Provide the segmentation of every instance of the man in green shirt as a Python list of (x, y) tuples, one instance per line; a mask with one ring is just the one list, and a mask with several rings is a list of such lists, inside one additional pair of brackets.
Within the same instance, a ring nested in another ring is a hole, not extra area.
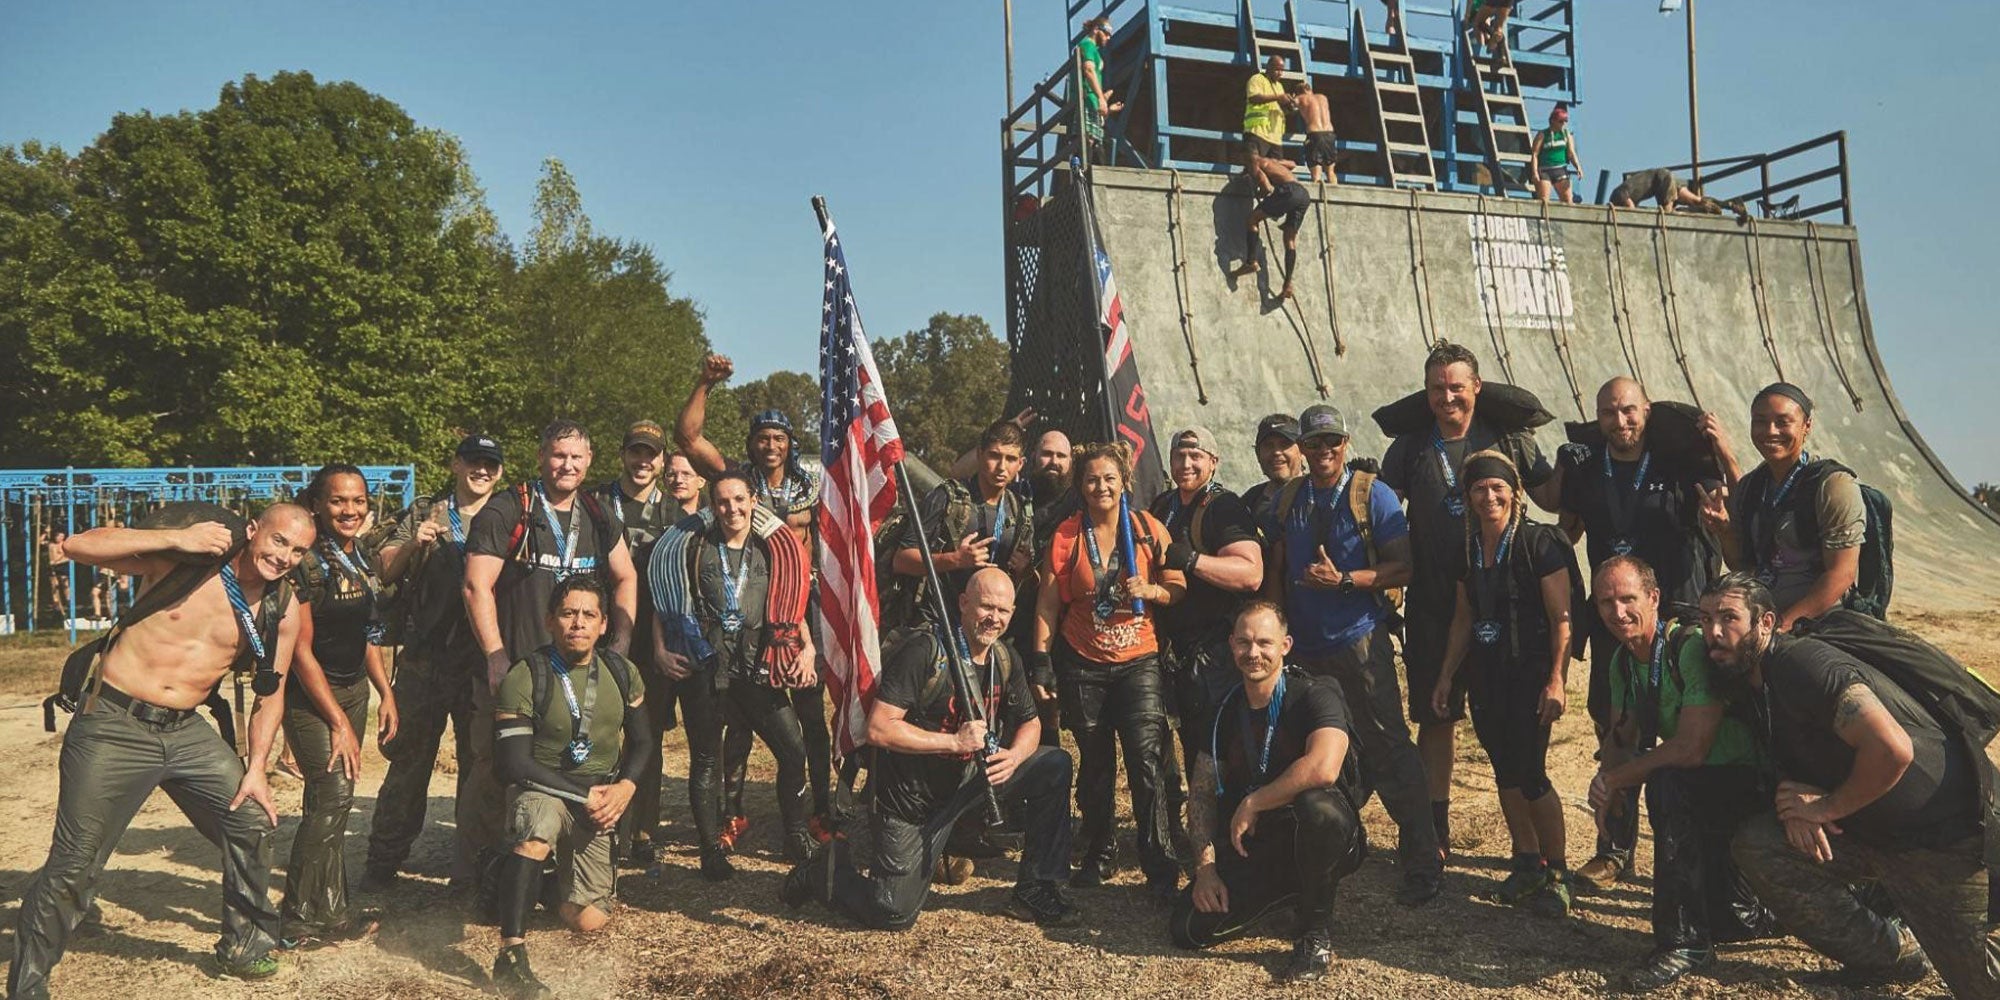
[(1110, 18), (1101, 16), (1086, 22), (1084, 35), (1077, 45), (1077, 63), (1080, 80), (1076, 90), (1080, 91), (1085, 109), (1086, 159), (1097, 163), (1090, 153), (1102, 145), (1106, 115), (1123, 109), (1123, 102), (1112, 101), (1113, 92), (1103, 86), (1103, 47), (1111, 37)]
[(553, 641), (513, 664), (498, 688), (495, 705), (495, 768), (507, 789), (508, 841), (513, 845), (501, 868), (499, 894), (501, 950), (491, 975), (496, 986), (512, 997), (539, 1000), (553, 995), (529, 967), (524, 940), (524, 922), (539, 894), (544, 861), (558, 852), (559, 915), (574, 931), (593, 932), (606, 925), (616, 888), (611, 836), (636, 791), (636, 780), (660, 748), (644, 706), (644, 683), (629, 660), (597, 646), (607, 627), (605, 599), (592, 575), (576, 575), (558, 582), (550, 598), (547, 627)]
[(1601, 767), (1590, 788), (1588, 798), (1601, 826), (1624, 801), (1618, 792), (1643, 785), (1655, 842), (1653, 918), (1655, 949), (1630, 976), (1628, 985), (1639, 992), (1663, 986), (1714, 960), (1714, 943), (1750, 940), (1771, 934), (1772, 920), (1739, 875), (1729, 854), (1729, 842), (1743, 820), (1767, 807), (1770, 795), (1751, 730), (1732, 708), (1727, 675), (1717, 672), (1698, 629), (1677, 630), (1660, 618), (1660, 592), (1654, 569), (1632, 555), (1609, 558), (1596, 572), (1593, 595), (1597, 611), (1619, 646), (1611, 665), (1612, 728)]
[(1274, 54), (1267, 59), (1262, 73), (1252, 76), (1246, 84), (1243, 129), (1246, 154), (1245, 166), (1253, 166), (1258, 159), (1281, 157), (1287, 113), (1294, 103), (1284, 86), (1285, 63), (1282, 57)]

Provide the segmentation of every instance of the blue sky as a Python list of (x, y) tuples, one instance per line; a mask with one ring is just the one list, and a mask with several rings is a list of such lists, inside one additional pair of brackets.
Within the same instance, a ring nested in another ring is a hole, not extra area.
[[(965, 0), (936, 4), (755, 2), (459, 3), (52, 3), (0, 0), (0, 144), (36, 138), (74, 149), (90, 141), (118, 110), (208, 108), (225, 80), (295, 68), (358, 83), (399, 103), (419, 122), (460, 136), (507, 232), (524, 235), (541, 160), (556, 155), (574, 172), (598, 230), (650, 244), (708, 316), (710, 333), (752, 376), (779, 367), (810, 369), (818, 316), (819, 256), (808, 196), (825, 194), (842, 228), (872, 334), (898, 335), (939, 310), (978, 313), (1002, 325), (996, 123), (1004, 107), (1000, 0)], [(1845, 127), (1877, 337), (1905, 408), (1963, 481), (2000, 480), (2000, 453), (1979, 395), (2000, 354), (1989, 310), (1997, 261), (1992, 193), (1958, 178), (2000, 156), (2000, 135), (1969, 114), (2000, 80), (1992, 50), (1992, 4), (1961, 0), (1903, 5), (1700, 0), (1703, 148), (1710, 156), (1765, 150)], [(1581, 104), (1573, 124), (1587, 165), (1628, 167), (1687, 158), (1683, 24), (1654, 12), (1654, 0), (1592, 0), (1579, 6)], [(1044, 74), (1063, 56), (1062, 0), (1016, 0), (1017, 87)]]

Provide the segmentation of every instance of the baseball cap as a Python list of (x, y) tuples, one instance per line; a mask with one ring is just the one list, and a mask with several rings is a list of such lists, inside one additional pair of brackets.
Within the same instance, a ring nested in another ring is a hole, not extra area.
[(1350, 436), (1348, 426), (1343, 414), (1335, 407), (1329, 404), (1314, 404), (1301, 413), (1299, 420), (1300, 439), (1331, 435), (1344, 439)]
[(622, 448), (629, 448), (637, 444), (643, 444), (663, 453), (666, 449), (663, 430), (659, 424), (650, 420), (644, 420), (632, 423), (625, 436)]
[(754, 434), (760, 431), (768, 429), (776, 429), (784, 431), (788, 435), (794, 435), (791, 421), (783, 412), (777, 409), (767, 409), (757, 413), (752, 419), (750, 433)]
[(1299, 422), (1287, 413), (1274, 413), (1266, 416), (1259, 421), (1256, 432), (1255, 443), (1261, 443), (1267, 436), (1275, 434), (1284, 438), (1289, 442), (1296, 442), (1299, 438)]
[(1185, 448), (1194, 448), (1219, 459), (1220, 455), (1215, 436), (1205, 426), (1195, 425), (1179, 431), (1173, 436), (1170, 451), (1175, 451)]
[(499, 464), (504, 464), (501, 450), (497, 442), (489, 436), (474, 433), (462, 439), (455, 451), (456, 457), (469, 460), (484, 460)]

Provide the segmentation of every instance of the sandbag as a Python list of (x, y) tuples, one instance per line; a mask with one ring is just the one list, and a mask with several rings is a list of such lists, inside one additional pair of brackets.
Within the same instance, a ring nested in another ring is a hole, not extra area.
[[(1702, 410), (1690, 404), (1673, 401), (1653, 401), (1646, 427), (1646, 447), (1672, 468), (1690, 470), (1696, 479), (1722, 479), (1721, 471), (1712, 446), (1698, 428)], [(1600, 448), (1606, 441), (1597, 421), (1565, 422), (1564, 429), (1569, 442)]]
[[(1482, 383), (1474, 418), (1500, 435), (1534, 429), (1555, 421), (1554, 415), (1545, 409), (1537, 397), (1530, 390), (1502, 382), (1487, 380)], [(1428, 402), (1427, 391), (1420, 390), (1374, 410), (1372, 417), (1383, 434), (1392, 440), (1409, 434), (1422, 433), (1434, 427), (1436, 421)]]

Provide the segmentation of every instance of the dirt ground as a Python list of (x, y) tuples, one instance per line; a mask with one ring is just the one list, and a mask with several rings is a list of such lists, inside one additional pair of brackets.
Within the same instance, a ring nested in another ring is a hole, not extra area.
[[(1211, 954), (1190, 958), (1166, 944), (1163, 915), (1128, 869), (1114, 885), (1076, 894), (1087, 918), (1083, 927), (1046, 932), (997, 913), (1014, 873), (1011, 861), (982, 862), (972, 882), (938, 890), (914, 930), (898, 935), (857, 930), (814, 906), (792, 915), (775, 898), (785, 867), (778, 861), (767, 757), (737, 878), (718, 887), (698, 879), (685, 800), (685, 750), (678, 731), (667, 739), (666, 848), (657, 873), (625, 872), (620, 906), (607, 930), (588, 940), (542, 922), (529, 931), (536, 970), (567, 1000), (597, 997), (812, 998), (965, 995), (1212, 997), (1266, 992), (1288, 949), (1281, 921)], [(77, 938), (53, 977), (57, 996), (424, 998), (483, 996), (498, 937), (446, 893), (451, 779), (442, 766), (432, 785), (432, 823), (411, 862), (416, 874), (385, 895), (359, 897), (388, 913), (383, 930), (370, 940), (289, 958), (278, 980), (251, 986), (215, 980), (208, 955), (219, 930), (219, 857), (162, 795), (155, 795), (124, 838), (99, 887), (107, 934)], [(1327, 983), (1292, 993), (1336, 998), (1585, 997), (1612, 993), (1619, 978), (1647, 949), (1648, 878), (1581, 898), (1575, 918), (1553, 923), (1477, 899), (1500, 875), (1507, 847), (1487, 766), (1468, 729), (1462, 735), (1454, 818), (1456, 860), (1441, 898), (1418, 910), (1394, 905), (1395, 866), (1379, 848), (1358, 874), (1342, 883), (1336, 931), (1337, 972)], [(52, 687), (64, 649), (45, 640), (13, 639), (0, 652), (0, 925), (0, 947), (10, 954), (18, 897), (45, 855), (51, 827), (60, 736), (43, 733), (38, 700)], [(1936, 979), (1902, 992), (1846, 990), (1830, 984), (1827, 965), (1793, 940), (1727, 948), (1719, 964), (1657, 995), (1668, 998), (1845, 998), (1944, 995)], [(1579, 668), (1567, 714), (1558, 727), (1550, 764), (1569, 817), (1570, 857), (1578, 863), (1591, 853), (1592, 824), (1581, 799), (1594, 765)], [(2000, 609), (1967, 615), (1908, 615), (1905, 623), (1993, 678), (2000, 668)], [(370, 753), (348, 839), (349, 872), (357, 881), (384, 761)], [(283, 777), (274, 781), (285, 820), (275, 842), (281, 866), (297, 823), (299, 784)], [(1394, 828), (1376, 803), (1364, 813), (1374, 845), (1394, 845)], [(1650, 841), (1641, 837), (1641, 872), (1650, 868)]]

